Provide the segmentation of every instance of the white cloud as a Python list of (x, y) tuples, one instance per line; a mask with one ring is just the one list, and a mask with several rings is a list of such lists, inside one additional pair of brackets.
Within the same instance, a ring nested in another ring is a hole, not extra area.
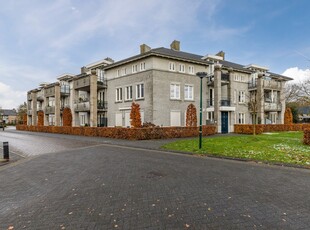
[(293, 78), (294, 80), (290, 82), (293, 83), (298, 83), (302, 82), (307, 79), (310, 79), (310, 69), (306, 69), (304, 70), (297, 67), (292, 67), (287, 69), (282, 73), (282, 75)]
[(9, 109), (16, 108), (25, 101), (26, 97), (26, 92), (14, 90), (9, 86), (1, 82), (0, 83), (0, 107), (4, 109)]

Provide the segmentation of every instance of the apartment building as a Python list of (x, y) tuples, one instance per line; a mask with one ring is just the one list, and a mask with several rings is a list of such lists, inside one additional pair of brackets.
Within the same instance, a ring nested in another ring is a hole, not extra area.
[(72, 115), (72, 126), (90, 126), (94, 127), (101, 126), (107, 126), (107, 103), (105, 93), (106, 95), (107, 84), (103, 76), (103, 66), (113, 63), (113, 59), (107, 58), (106, 59), (87, 65), (81, 68), (81, 73), (77, 75), (69, 74), (64, 74), (58, 77), (56, 82), (50, 84), (46, 83), (42, 83), (38, 88), (28, 91), (27, 96), (28, 107), (27, 110), (27, 125), (38, 125), (38, 112), (41, 111), (44, 113), (44, 126), (62, 126), (63, 122), (63, 118), (62, 113), (65, 108), (70, 108)]
[[(180, 51), (180, 41), (173, 41), (168, 49), (163, 47), (153, 49), (144, 44), (140, 46), (140, 51), (138, 55), (115, 62), (108, 59), (83, 67), (80, 75), (66, 75), (59, 77), (57, 83), (42, 86), (38, 89), (30, 91), (28, 95), (28, 112), (29, 124), (36, 124), (36, 112), (34, 106), (45, 105), (45, 125), (62, 125), (61, 108), (70, 106), (73, 116), (73, 126), (80, 126), (88, 125), (93, 126), (115, 126), (130, 127), (130, 113), (132, 101), (140, 104), (142, 122), (150, 122), (160, 126), (185, 126), (187, 105), (194, 104), (197, 109), (197, 117), (199, 117), (200, 89), (200, 78), (196, 76), (196, 72), (204, 72), (208, 75), (202, 80), (202, 110), (203, 124), (216, 124), (219, 133), (233, 132), (234, 124), (252, 124), (255, 120), (263, 124), (283, 124), (285, 108), (284, 92), (285, 82), (292, 79), (271, 72), (265, 67), (253, 64), (247, 65), (242, 65), (225, 60), (225, 53), (221, 51), (215, 55), (207, 55), (203, 56)], [(38, 96), (44, 88), (44, 96), (42, 101), (38, 101)], [(255, 106), (250, 106), (249, 102), (255, 100)], [(63, 89), (67, 89), (67, 93), (62, 93)]]

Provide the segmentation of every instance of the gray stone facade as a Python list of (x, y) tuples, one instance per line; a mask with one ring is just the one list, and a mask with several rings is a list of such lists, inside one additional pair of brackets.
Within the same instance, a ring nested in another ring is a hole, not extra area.
[[(200, 78), (196, 76), (196, 72), (204, 72), (208, 75), (202, 81), (202, 124), (216, 124), (219, 133), (233, 132), (234, 124), (252, 124), (256, 119), (259, 123), (266, 124), (272, 123), (277, 124), (283, 123), (285, 107), (284, 94), (285, 82), (292, 79), (269, 72), (267, 68), (255, 65), (246, 66), (226, 61), (224, 51), (214, 55), (201, 56), (180, 51), (180, 45), (179, 41), (174, 41), (169, 49), (161, 48), (152, 49), (143, 43), (140, 48), (140, 54), (117, 62), (107, 59), (82, 68), (81, 74), (60, 77), (57, 85), (51, 85), (55, 88), (53, 95), (46, 95), (40, 105), (44, 107), (48, 106), (48, 97), (52, 97), (56, 100), (54, 113), (55, 119), (55, 125), (62, 125), (61, 109), (64, 105), (70, 107), (73, 114), (73, 126), (88, 125), (93, 126), (115, 126), (130, 127), (130, 114), (132, 101), (138, 103), (140, 107), (142, 122), (149, 122), (161, 126), (186, 126), (186, 111), (189, 104), (194, 104), (197, 111), (197, 119), (199, 123)], [(37, 94), (52, 86), (46, 85), (28, 92), (28, 124), (34, 126), (37, 122)], [(61, 89), (63, 84), (70, 87), (70, 94), (62, 94)], [(255, 109), (250, 107), (249, 103), (254, 97), (257, 101)], [(45, 114), (46, 121), (44, 125), (49, 125), (50, 115)]]

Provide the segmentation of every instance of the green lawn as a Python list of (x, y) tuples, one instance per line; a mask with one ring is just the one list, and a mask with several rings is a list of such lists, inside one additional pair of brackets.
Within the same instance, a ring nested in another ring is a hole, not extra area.
[(203, 146), (201, 150), (198, 149), (198, 137), (194, 139), (178, 141), (164, 145), (162, 148), (172, 150), (183, 151), (203, 155), (210, 155), (226, 157), (247, 159), (275, 163), (284, 163), (302, 165), (310, 167), (310, 146), (303, 145), (302, 140), (303, 136), (303, 132), (281, 132), (279, 133), (268, 133), (254, 136), (250, 135), (226, 136), (219, 136), (207, 138), (203, 138)]

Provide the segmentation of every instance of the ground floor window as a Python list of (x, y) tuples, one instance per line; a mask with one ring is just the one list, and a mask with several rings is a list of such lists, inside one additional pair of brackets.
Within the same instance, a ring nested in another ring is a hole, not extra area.
[(243, 113), (239, 113), (238, 116), (238, 123), (241, 124), (245, 124), (245, 114)]
[(49, 126), (54, 126), (55, 124), (55, 115), (51, 115), (51, 113), (48, 118), (49, 124)]

